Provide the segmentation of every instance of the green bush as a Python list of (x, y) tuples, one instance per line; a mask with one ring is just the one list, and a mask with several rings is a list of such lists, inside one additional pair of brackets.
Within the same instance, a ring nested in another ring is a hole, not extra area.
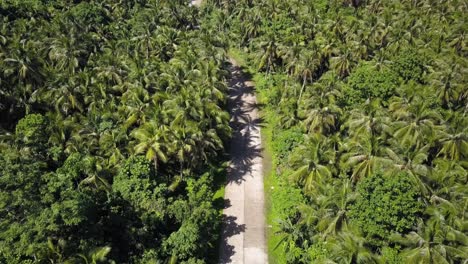
[(38, 147), (43, 146), (48, 140), (46, 132), (47, 125), (47, 121), (45, 117), (39, 114), (30, 114), (21, 119), (17, 124), (16, 129), (16, 137), (18, 141), (27, 145)]
[(322, 242), (317, 242), (310, 246), (308, 250), (308, 254), (310, 258), (310, 260), (315, 261), (324, 261), (330, 253), (327, 249), (325, 244)]
[(381, 259), (384, 263), (389, 264), (402, 264), (404, 263), (402, 258), (397, 249), (393, 248), (386, 247), (381, 250)]
[(288, 183), (285, 176), (279, 179), (279, 184), (276, 189), (271, 190), (271, 200), (275, 201), (272, 205), (273, 209), (277, 214), (279, 219), (285, 219), (289, 217), (297, 214), (298, 210), (298, 204), (304, 203), (305, 199), (300, 189), (291, 184)]
[(401, 53), (394, 62), (392, 69), (397, 73), (398, 73), (401, 78), (406, 81), (412, 80), (417, 82), (421, 82), (425, 69), (425, 58), (413, 50), (406, 50)]
[(368, 99), (379, 98), (386, 101), (395, 94), (395, 91), (398, 84), (398, 79), (395, 73), (388, 69), (378, 69), (369, 64), (362, 64), (349, 76), (347, 84), (348, 84), (343, 90), (343, 96), (342, 100), (344, 105), (353, 105), (361, 103)]
[(292, 128), (287, 130), (281, 130), (278, 132), (274, 133), (273, 138), (272, 147), (277, 156), (281, 160), (286, 159), (288, 155), (291, 151), (293, 149), (301, 143), (303, 142), (303, 135), (299, 128)]
[(380, 173), (374, 174), (373, 176), (366, 178), (358, 185), (357, 190), (359, 194), (354, 204), (350, 205), (349, 215), (352, 221), (356, 223), (369, 238), (376, 238), (380, 240), (385, 241), (392, 232), (405, 233), (409, 231), (413, 228), (418, 217), (423, 211), (424, 204), (419, 200), (420, 194), (417, 188), (410, 179), (408, 174), (402, 172), (394, 175), (384, 175)]

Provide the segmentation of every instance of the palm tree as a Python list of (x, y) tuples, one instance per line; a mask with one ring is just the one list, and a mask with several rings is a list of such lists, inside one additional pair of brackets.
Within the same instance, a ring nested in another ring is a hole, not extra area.
[(351, 51), (347, 49), (343, 52), (337, 56), (331, 58), (331, 66), (341, 78), (343, 78), (347, 77), (350, 73), (351, 69), (353, 68), (355, 64), (355, 60), (353, 55)]
[(403, 250), (402, 255), (407, 262), (412, 263), (424, 263), (435, 264), (444, 263), (448, 264), (458, 261), (466, 260), (468, 256), (467, 252), (468, 248), (466, 243), (467, 239), (466, 235), (446, 225), (444, 220), (440, 215), (435, 214), (424, 224), (420, 223), (417, 232), (413, 231), (404, 237), (394, 235), (393, 240), (409, 248)]
[(462, 107), (463, 103), (467, 104), (466, 98), (463, 98), (464, 88), (463, 80), (463, 76), (466, 76), (466, 69), (461, 68), (460, 64), (454, 62), (450, 63), (447, 63), (443, 61), (438, 61), (438, 66), (439, 70), (433, 72), (431, 76), (431, 85), (435, 88), (436, 94), (439, 99), (444, 107), (449, 108), (455, 108)]
[(104, 83), (110, 87), (115, 85), (122, 84), (124, 76), (126, 76), (128, 72), (127, 66), (123, 62), (126, 58), (119, 54), (115, 54), (115, 50), (110, 49), (109, 47), (104, 47), (104, 54), (99, 59), (98, 63), (95, 63), (99, 66), (94, 67), (93, 71), (95, 72), (97, 78)]
[(435, 140), (434, 135), (436, 135), (442, 128), (436, 125), (442, 120), (441, 114), (430, 107), (428, 102), (418, 96), (416, 96), (408, 100), (400, 99), (390, 104), (389, 109), (397, 121), (393, 124), (396, 129), (393, 136), (398, 139), (401, 144), (411, 144), (422, 145), (426, 143), (432, 144)]
[(299, 53), (299, 58), (295, 66), (295, 71), (294, 75), (302, 80), (302, 85), (298, 100), (298, 104), (299, 104), (308, 80), (311, 84), (313, 81), (313, 77), (316, 71), (320, 65), (321, 58), (319, 56), (317, 52), (310, 51), (305, 49), (304, 48), (300, 54)]
[(105, 178), (103, 174), (104, 174), (105, 170), (103, 167), (104, 163), (103, 159), (99, 157), (86, 156), (83, 160), (85, 166), (84, 170), (87, 176), (87, 177), (80, 182), (80, 185), (93, 185), (97, 189), (102, 189), (107, 192), (111, 192), (111, 186)]
[[(103, 247), (98, 247), (91, 250), (85, 255), (83, 254), (78, 254), (78, 257), (82, 259), (86, 264), (97, 264), (106, 261), (106, 256), (110, 253), (111, 249), (111, 247), (107, 246)], [(70, 261), (70, 263), (74, 263), (74, 261)]]
[(47, 87), (43, 90), (39, 90), (37, 91), (40, 101), (45, 103), (52, 104), (53, 107), (55, 107), (56, 111), (68, 115), (71, 110), (77, 110), (81, 112), (84, 110), (84, 105), (82, 95), (85, 92), (81, 89), (84, 88), (79, 84), (80, 80), (77, 78), (69, 78), (67, 82), (63, 83), (61, 81), (56, 83), (51, 83), (52, 87)]
[(303, 123), (305, 126), (307, 132), (322, 133), (326, 134), (329, 133), (333, 133), (338, 127), (338, 121), (342, 111), (335, 103), (336, 99), (339, 95), (339, 91), (331, 86), (326, 86), (320, 83), (313, 86), (313, 91), (311, 96), (305, 100), (304, 112), (305, 118)]
[(150, 96), (147, 90), (137, 86), (132, 86), (124, 92), (121, 98), (122, 102), (122, 108), (123, 114), (128, 117), (125, 121), (124, 126), (126, 128), (131, 128), (134, 124), (141, 125), (146, 122), (146, 115), (147, 117), (146, 111), (150, 106)]
[(357, 229), (353, 228), (349, 228), (346, 230), (344, 230), (337, 234), (337, 236), (330, 240), (328, 246), (332, 253), (331, 259), (339, 263), (358, 264), (377, 263), (377, 258), (372, 252), (366, 245), (367, 240), (360, 233)]
[(395, 143), (393, 148), (386, 148), (385, 151), (388, 158), (392, 161), (392, 165), (396, 171), (405, 171), (411, 177), (414, 182), (419, 188), (422, 194), (426, 195), (429, 193), (429, 189), (425, 181), (429, 175), (430, 171), (427, 165), (428, 153), (431, 146), (427, 145), (420, 147), (416, 146), (400, 145), (399, 143)]
[(453, 31), (450, 35), (451, 36), (451, 40), (449, 40), (449, 46), (454, 48), (457, 53), (461, 56), (462, 56), (462, 52), (466, 50), (466, 40), (465, 32), (460, 25), (460, 27), (457, 26)]
[(351, 178), (354, 183), (361, 179), (369, 176), (384, 165), (389, 163), (388, 159), (383, 156), (383, 146), (384, 140), (382, 137), (363, 134), (359, 140), (351, 140), (343, 145), (344, 154), (342, 156), (342, 167), (346, 169), (352, 168), (352, 173)]
[(16, 82), (21, 82), (25, 87), (27, 83), (36, 85), (41, 84), (44, 78), (44, 74), (42, 71), (42, 64), (41, 57), (35, 57), (30, 56), (29, 51), (24, 49), (25, 48), (32, 49), (34, 48), (31, 44), (26, 42), (26, 44), (24, 39), (21, 44), (23, 48), (20, 48), (16, 50), (15, 54), (11, 54), (10, 53), (11, 57), (4, 58), (3, 63), (4, 67), (3, 74), (7, 77), (11, 76)]
[(131, 41), (136, 43), (135, 45), (139, 51), (146, 55), (145, 56), (146, 60), (148, 60), (153, 50), (155, 45), (154, 40), (150, 31), (150, 27), (148, 27), (140, 35), (132, 38)]
[(431, 185), (432, 189), (432, 195), (435, 195), (439, 197), (443, 197), (450, 200), (454, 200), (458, 199), (462, 201), (465, 194), (465, 186), (468, 179), (468, 172), (466, 169), (466, 165), (458, 161), (443, 159), (438, 158), (433, 161), (434, 168), (429, 175), (429, 181)]
[(466, 159), (468, 156), (468, 120), (465, 116), (461, 116), (454, 115), (451, 119), (452, 125), (446, 126), (445, 130), (441, 131), (441, 135), (439, 141), (442, 146), (437, 156), (442, 156), (451, 160), (457, 161)]
[(167, 162), (168, 158), (168, 134), (167, 136), (168, 130), (154, 121), (149, 121), (139, 128), (136, 129), (131, 132), (131, 136), (137, 140), (137, 143), (134, 148), (136, 154), (144, 153), (147, 159), (153, 161), (156, 172), (158, 167), (158, 161)]
[(329, 167), (332, 167), (335, 161), (335, 152), (328, 145), (327, 139), (323, 136), (319, 134), (306, 135), (305, 144), (299, 147), (291, 154), (289, 164), (295, 170), (290, 176), (291, 179), (299, 183), (308, 192), (309, 192), (316, 188), (317, 184), (326, 179), (331, 177), (333, 173), (333, 169)]
[[(255, 38), (258, 34), (262, 23), (262, 18), (260, 14), (257, 9), (249, 9), (251, 10), (246, 10), (245, 14), (245, 18), (242, 20), (246, 21), (245, 25), (243, 25), (243, 31), (245, 32), (243, 35), (243, 39), (244, 43), (248, 43), (251, 39)], [(243, 16), (240, 12), (239, 17)]]
[(11, 92), (6, 93), (2, 90), (1, 94), (6, 97), (12, 111), (14, 112), (18, 107), (26, 110), (26, 114), (30, 112), (31, 108), (30, 100), (32, 95), (40, 85), (42, 85), (45, 79), (43, 56), (35, 56), (37, 48), (34, 44), (25, 40), (21, 40), (18, 44), (21, 45), (8, 53), (0, 55), (0, 65), (2, 68), (2, 74), (5, 81), (10, 88), (6, 88), (4, 89)]
[(74, 74), (79, 65), (82, 58), (87, 53), (85, 49), (84, 43), (79, 41), (76, 36), (76, 28), (72, 26), (69, 31), (67, 35), (61, 35), (55, 38), (49, 39), (50, 45), (48, 48), (48, 55), (50, 59), (54, 62), (55, 69), (58, 71), (66, 71), (71, 74)]
[(301, 251), (301, 247), (305, 244), (307, 240), (302, 231), (296, 226), (292, 220), (288, 218), (284, 220), (280, 220), (278, 224), (280, 230), (275, 233), (277, 235), (282, 235), (281, 239), (279, 240), (274, 249), (275, 250), (282, 246), (285, 252), (288, 263), (297, 263), (300, 258)]
[(113, 167), (114, 166), (119, 167), (122, 160), (124, 160), (124, 156), (125, 152), (123, 154), (121, 150), (125, 149), (125, 144), (128, 139), (128, 135), (121, 130), (113, 129), (104, 131), (100, 138), (99, 143), (100, 148), (99, 155), (103, 157), (108, 158), (108, 164)]
[(357, 138), (364, 134), (372, 135), (375, 136), (384, 135), (391, 132), (391, 122), (388, 114), (384, 111), (380, 100), (376, 99), (372, 100), (367, 100), (362, 108), (356, 109), (351, 110), (348, 120), (344, 125), (349, 128), (349, 133), (353, 138)]
[(266, 71), (267, 76), (275, 67), (275, 62), (280, 56), (278, 52), (278, 48), (275, 37), (268, 40), (260, 43), (259, 45), (261, 50), (258, 54), (259, 61), (258, 66), (258, 70), (265, 69)]
[(336, 236), (339, 232), (348, 227), (346, 215), (348, 204), (354, 199), (354, 195), (352, 195), (351, 182), (348, 178), (344, 180), (336, 180), (320, 185), (315, 191), (311, 193), (311, 205), (303, 205), (299, 206), (299, 211), (301, 214), (301, 220), (298, 224), (305, 224), (310, 228), (319, 233), (318, 237), (321, 240), (326, 240), (330, 237)]

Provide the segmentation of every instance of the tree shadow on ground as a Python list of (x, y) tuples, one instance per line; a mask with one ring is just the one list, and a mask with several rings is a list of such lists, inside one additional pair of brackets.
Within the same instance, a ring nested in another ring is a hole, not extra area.
[(221, 246), (220, 263), (231, 263), (231, 258), (235, 253), (234, 246), (228, 244), (228, 238), (239, 234), (245, 232), (245, 224), (240, 225), (236, 223), (237, 217), (223, 215), (223, 226)]
[(263, 118), (252, 118), (253, 112), (258, 111), (259, 106), (254, 99), (254, 87), (249, 84), (249, 77), (243, 73), (239, 67), (231, 65), (231, 78), (229, 84), (229, 101), (228, 105), (231, 116), (230, 125), (233, 131), (230, 149), (231, 164), (228, 170), (228, 177), (227, 184), (233, 183), (240, 184), (245, 180), (243, 177), (251, 173), (251, 169), (255, 158), (261, 157), (262, 149), (258, 144), (254, 144), (260, 140), (258, 132), (254, 137), (253, 132), (257, 132), (261, 126), (262, 128)]
[[(256, 113), (261, 106), (255, 102), (255, 90), (250, 81), (250, 76), (242, 72), (241, 68), (236, 66), (230, 65), (231, 78), (229, 84), (229, 97), (228, 106), (231, 116), (230, 125), (233, 131), (229, 152), (230, 160), (230, 165), (227, 169), (227, 185), (232, 184), (241, 184), (247, 179), (243, 178), (251, 175), (253, 166), (256, 160), (261, 157), (262, 152), (259, 129), (262, 127), (263, 119), (257, 117)], [(232, 257), (236, 252), (234, 246), (228, 243), (229, 238), (239, 234), (245, 232), (245, 224), (239, 225), (237, 217), (223, 214), (223, 231), (221, 235), (220, 256), (219, 263), (230, 263)], [(224, 209), (231, 207), (231, 201), (228, 199), (224, 199)]]

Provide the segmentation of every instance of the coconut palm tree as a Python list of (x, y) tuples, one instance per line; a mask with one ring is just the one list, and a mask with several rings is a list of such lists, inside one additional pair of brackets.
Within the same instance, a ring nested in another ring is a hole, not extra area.
[(363, 178), (370, 176), (377, 170), (383, 167), (384, 165), (389, 164), (390, 160), (385, 157), (383, 148), (384, 138), (377, 136), (363, 134), (359, 140), (350, 140), (342, 145), (344, 153), (341, 158), (341, 167), (346, 170), (352, 169), (351, 178), (353, 182), (356, 182)]
[(407, 262), (414, 263), (452, 263), (456, 261), (461, 261), (468, 258), (466, 243), (467, 239), (465, 234), (451, 228), (444, 223), (445, 221), (436, 214), (424, 224), (420, 223), (417, 232), (415, 230), (404, 237), (396, 235), (393, 240), (408, 247), (407, 249), (403, 250), (402, 255)]
[(153, 161), (154, 167), (157, 172), (157, 170), (159, 161), (163, 162), (167, 162), (168, 158), (168, 141), (167, 128), (159, 124), (154, 121), (149, 121), (131, 132), (131, 136), (137, 140), (134, 150), (136, 154), (144, 153), (147, 159)]
[[(97, 247), (89, 251), (86, 255), (82, 254), (78, 254), (78, 257), (82, 260), (87, 264), (97, 264), (101, 263), (105, 261), (107, 256), (111, 251), (111, 247), (107, 246), (103, 246), (105, 247)], [(65, 263), (74, 263), (74, 261), (70, 259), (70, 262), (66, 261)]]
[(80, 182), (80, 186), (83, 185), (91, 185), (98, 189), (102, 189), (108, 192), (111, 190), (111, 186), (108, 182), (104, 175), (105, 169), (103, 166), (104, 164), (103, 159), (99, 157), (87, 156), (83, 160), (85, 167), (84, 171), (85, 171), (87, 177)]
[(259, 44), (261, 51), (258, 55), (259, 61), (258, 65), (258, 69), (265, 69), (267, 76), (275, 67), (275, 62), (280, 56), (279, 52), (278, 51), (278, 46), (275, 38), (271, 37), (271, 38)]
[(298, 105), (300, 101), (305, 88), (307, 83), (308, 82), (313, 83), (313, 78), (315, 71), (319, 68), (321, 59), (317, 52), (307, 50), (303, 49), (301, 53), (299, 54), (299, 58), (295, 66), (295, 71), (294, 75), (302, 80), (302, 85), (300, 93), (298, 99)]
[(328, 242), (329, 244), (328, 246), (332, 252), (332, 256), (331, 259), (339, 263), (347, 263), (351, 264), (353, 263), (362, 264), (373, 263), (377, 263), (377, 258), (367, 246), (366, 248), (366, 238), (363, 237), (357, 229), (353, 228), (347, 228), (349, 229), (341, 231), (338, 235)]
[(434, 110), (429, 106), (428, 102), (418, 96), (415, 96), (409, 100), (401, 99), (390, 104), (389, 109), (396, 121), (392, 124), (395, 128), (394, 137), (398, 139), (401, 144), (411, 144), (422, 145), (426, 143), (432, 144), (435, 140), (434, 135), (443, 128), (439, 126), (442, 119), (440, 112)]
[(427, 145), (421, 147), (415, 146), (401, 145), (396, 142), (392, 148), (386, 148), (385, 152), (387, 156), (392, 162), (392, 166), (398, 171), (405, 171), (411, 177), (414, 182), (419, 188), (422, 194), (428, 195), (429, 189), (426, 183), (427, 177), (429, 176), (430, 170), (427, 165), (427, 161), (430, 147), (431, 146)]
[(312, 86), (313, 90), (311, 96), (304, 101), (304, 109), (302, 115), (306, 115), (303, 122), (307, 132), (321, 133), (326, 134), (333, 133), (339, 126), (338, 121), (343, 111), (335, 104), (337, 98), (340, 94), (338, 90), (333, 88), (333, 86), (326, 86), (318, 82), (317, 84)]
[(452, 125), (446, 127), (446, 129), (440, 132), (441, 135), (439, 141), (441, 148), (437, 156), (442, 156), (451, 160), (457, 161), (466, 159), (468, 156), (468, 119), (464, 116), (458, 115), (454, 115), (451, 119)]
[(444, 107), (449, 108), (455, 108), (462, 107), (464, 103), (467, 104), (466, 98), (463, 97), (464, 93), (463, 76), (466, 76), (466, 70), (460, 67), (459, 63), (447, 63), (443, 61), (438, 61), (438, 70), (433, 72), (431, 75), (431, 85), (435, 88), (436, 94), (439, 99)]
[(349, 117), (347, 121), (344, 125), (348, 127), (350, 135), (354, 138), (357, 138), (364, 134), (373, 135), (375, 136), (388, 134), (392, 132), (391, 121), (387, 113), (383, 111), (383, 107), (380, 100), (376, 99), (372, 100), (367, 100), (362, 108), (356, 109), (351, 110)]
[(76, 70), (87, 53), (85, 49), (85, 43), (78, 41), (76, 34), (76, 28), (71, 26), (67, 35), (61, 35), (55, 38), (48, 40), (50, 44), (48, 48), (48, 55), (50, 59), (54, 64), (54, 68), (58, 71), (66, 71), (70, 74), (74, 74)]
[(347, 49), (346, 50), (337, 56), (333, 57), (330, 59), (331, 63), (331, 66), (340, 77), (343, 78), (347, 77), (350, 73), (355, 64), (355, 59), (351, 50)]
[(297, 182), (303, 187), (305, 191), (309, 192), (316, 188), (316, 186), (322, 181), (333, 176), (333, 169), (332, 167), (335, 162), (335, 152), (330, 148), (329, 148), (327, 139), (323, 136), (319, 134), (313, 134), (306, 136), (304, 145), (300, 146), (291, 154), (289, 162), (294, 171), (289, 177), (293, 180)]
[[(352, 195), (352, 185), (349, 179), (333, 181), (318, 187), (316, 192), (312, 193), (311, 198), (312, 203), (315, 208), (314, 213), (317, 218), (315, 228), (319, 233), (319, 239), (323, 240), (327, 240), (327, 238), (336, 236), (341, 231), (347, 229), (348, 225), (347, 215), (346, 214), (349, 203), (354, 199), (354, 195)], [(304, 210), (300, 210), (301, 214), (304, 215)]]

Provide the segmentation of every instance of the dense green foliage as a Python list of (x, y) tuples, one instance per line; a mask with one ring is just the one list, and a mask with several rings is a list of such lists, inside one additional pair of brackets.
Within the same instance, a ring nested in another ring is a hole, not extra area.
[(416, 51), (412, 50), (407, 50), (407, 51), (399, 53), (395, 60), (393, 66), (392, 64), (392, 69), (402, 78), (406, 81), (412, 80), (418, 82), (423, 82), (423, 75), (426, 71), (425, 66), (426, 62), (424, 57)]
[(344, 94), (342, 100), (343, 106), (348, 104), (352, 105), (361, 104), (366, 100), (370, 100), (379, 98), (386, 101), (392, 97), (395, 93), (397, 82), (396, 74), (394, 74), (391, 70), (387, 69), (378, 70), (369, 65), (363, 65), (357, 67), (353, 73), (348, 79), (348, 87), (344, 88)]
[(387, 175), (385, 178), (382, 174), (377, 173), (361, 181), (358, 185), (357, 190), (358, 196), (355, 201), (350, 207), (349, 212), (350, 219), (356, 223), (369, 238), (376, 238), (380, 240), (384, 240), (394, 232), (405, 233), (412, 229), (416, 222), (417, 217), (422, 213), (423, 204), (419, 193), (416, 186), (412, 183), (407, 174), (403, 173), (399, 173), (394, 175)]
[(0, 263), (168, 263), (209, 263), (215, 253), (220, 216), (213, 204), (214, 178), (220, 172), (224, 143), (230, 137), (229, 116), (224, 109), (226, 104), (225, 57), (223, 41), (212, 37), (213, 33), (199, 28), (199, 10), (189, 5), (189, 0), (132, 0), (118, 1), (0, 0)]
[(210, 0), (205, 10), (211, 22), (243, 57), (251, 71), (260, 71), (255, 76), (268, 127), (272, 132), (271, 140), (276, 162), (274, 172), (277, 184), (271, 192), (271, 208), (278, 219), (272, 219), (274, 234), (271, 239), (279, 241), (270, 260), (275, 263), (461, 263), (468, 258), (467, 210), (468, 150), (468, 109), (466, 29), (466, 2), (455, 0), (439, 2), (429, 0), (407, 1), (384, 1), (258, 0), (226, 1)]

